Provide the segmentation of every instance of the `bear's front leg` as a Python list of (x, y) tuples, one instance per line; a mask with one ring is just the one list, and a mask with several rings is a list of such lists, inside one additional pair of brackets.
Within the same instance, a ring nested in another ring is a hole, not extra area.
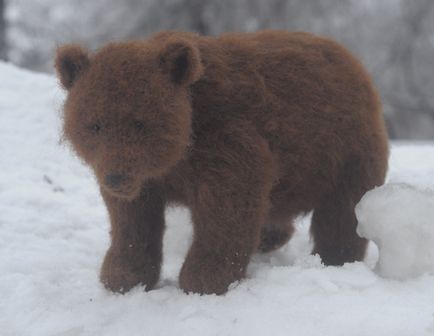
[(259, 244), (261, 228), (265, 220), (269, 205), (269, 195), (272, 184), (274, 170), (272, 161), (269, 157), (268, 147), (264, 145), (252, 148), (247, 144), (225, 141), (231, 145), (229, 148), (215, 148), (223, 142), (216, 139), (212, 150), (202, 150), (203, 156), (196, 160), (197, 164), (197, 181), (194, 202), (191, 210), (194, 229), (194, 235), (193, 242), (182, 267), (179, 280), (180, 286), (184, 291), (205, 294), (222, 294), (226, 292), (230, 284), (244, 277), (251, 254), (256, 251)]
[(164, 202), (157, 187), (146, 186), (136, 199), (130, 200), (114, 197), (102, 190), (101, 191), (109, 212), (111, 223), (111, 245), (106, 254), (100, 273), (100, 278), (105, 287), (111, 291), (123, 293), (138, 285), (145, 285), (146, 290), (152, 289), (158, 281), (160, 272), (162, 256), (162, 239), (164, 228)]

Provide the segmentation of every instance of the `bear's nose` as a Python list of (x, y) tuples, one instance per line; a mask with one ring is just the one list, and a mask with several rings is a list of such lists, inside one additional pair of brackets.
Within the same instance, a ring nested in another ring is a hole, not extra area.
[(124, 175), (118, 174), (114, 174), (112, 175), (107, 175), (105, 178), (105, 183), (108, 187), (115, 188), (119, 186), (127, 180), (127, 177)]

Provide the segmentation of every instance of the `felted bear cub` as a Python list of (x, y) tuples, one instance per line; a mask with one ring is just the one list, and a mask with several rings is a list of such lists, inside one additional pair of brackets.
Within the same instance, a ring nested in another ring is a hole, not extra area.
[(162, 257), (162, 237), (164, 229), (164, 209), (172, 202), (190, 207), (194, 229), (193, 241), (181, 270), (179, 280), (180, 287), (187, 292), (223, 294), (232, 282), (243, 278), (251, 255), (256, 251), (270, 251), (287, 243), (293, 231), (292, 221), (297, 215), (313, 210), (311, 229), (314, 242), (313, 253), (318, 253), (327, 266), (363, 259), (367, 242), (356, 234), (354, 207), (366, 191), (383, 183), (387, 167), (388, 145), (379, 99), (370, 78), (359, 62), (336, 42), (310, 34), (281, 31), (263, 31), (255, 33), (233, 33), (210, 37), (178, 32), (161, 32), (146, 40), (108, 44), (93, 55), (78, 45), (65, 45), (57, 51), (56, 67), (61, 83), (68, 93), (64, 108), (64, 134), (76, 152), (94, 171), (111, 219), (111, 243), (102, 266), (101, 281), (109, 290), (123, 292), (140, 284), (151, 290), (158, 281)]

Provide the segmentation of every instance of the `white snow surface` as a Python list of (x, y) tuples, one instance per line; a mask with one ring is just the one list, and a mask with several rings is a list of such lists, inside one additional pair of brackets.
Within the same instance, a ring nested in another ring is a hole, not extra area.
[[(300, 218), (296, 224), (297, 231), (290, 244), (268, 255), (255, 255), (249, 267), (246, 279), (232, 286), (225, 296), (185, 294), (177, 287), (177, 275), (190, 241), (191, 227), (188, 211), (177, 208), (167, 211), (167, 229), (164, 242), (164, 265), (158, 288), (148, 293), (137, 287), (125, 295), (108, 293), (98, 281), (98, 271), (109, 242), (109, 228), (108, 217), (92, 174), (61, 141), (61, 105), (64, 95), (53, 77), (28, 72), (0, 62), (0, 335), (39, 335), (43, 336), (118, 335), (202, 335), (334, 335), (372, 335), (415, 336), (434, 335), (434, 276), (426, 274), (403, 281), (382, 278), (373, 271), (378, 255), (372, 244), (365, 262), (347, 264), (342, 267), (323, 267), (318, 256), (309, 256), (311, 245), (308, 235), (309, 218)], [(410, 144), (393, 144), (390, 165), (389, 182), (405, 183), (419, 189), (433, 186), (434, 144)], [(393, 219), (394, 203), (418, 222), (420, 217), (429, 214), (417, 211), (418, 202), (411, 201), (413, 189), (409, 187), (403, 195), (409, 199), (405, 204), (394, 192), (390, 204), (380, 199), (389, 197), (387, 190), (377, 192), (364, 206), (377, 201), (387, 208), (381, 220), (400, 229)], [(413, 243), (414, 239), (410, 236), (400, 244)]]

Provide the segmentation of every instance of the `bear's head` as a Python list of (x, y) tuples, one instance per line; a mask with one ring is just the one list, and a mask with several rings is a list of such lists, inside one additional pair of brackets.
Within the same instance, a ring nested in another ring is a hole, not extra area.
[(78, 45), (67, 45), (58, 49), (56, 60), (56, 69), (61, 83), (68, 93), (64, 108), (64, 135), (78, 155), (92, 167), (100, 185), (114, 196), (132, 199), (138, 195), (144, 182), (149, 179), (157, 178), (166, 173), (183, 158), (190, 141), (192, 112), (189, 94), (189, 86), (199, 79), (203, 71), (199, 50), (192, 41), (173, 38), (158, 42), (154, 40), (109, 44), (93, 55)]

